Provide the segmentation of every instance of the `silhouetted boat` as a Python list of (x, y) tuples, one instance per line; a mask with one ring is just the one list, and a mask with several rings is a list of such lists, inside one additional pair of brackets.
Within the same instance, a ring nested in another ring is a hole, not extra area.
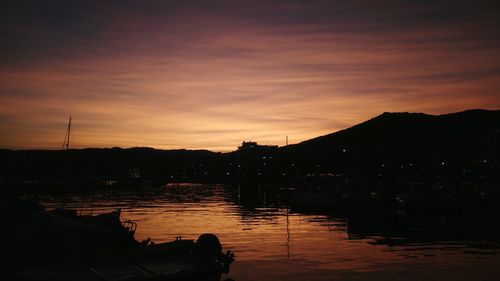
[(80, 216), (73, 211), (63, 210), (47, 211), (43, 210), (33, 212), (10, 222), (8, 231), (2, 234), (3, 241), (11, 241), (12, 245), (7, 245), (4, 253), (11, 258), (7, 263), (10, 267), (9, 278), (17, 280), (220, 280), (221, 273), (228, 273), (230, 264), (234, 261), (234, 255), (229, 251), (222, 253), (222, 247), (217, 237), (212, 234), (203, 234), (195, 241), (182, 239), (178, 236), (175, 241), (157, 244), (148, 239), (141, 242), (134, 239), (136, 224), (131, 221), (120, 221), (120, 210), (93, 216)]

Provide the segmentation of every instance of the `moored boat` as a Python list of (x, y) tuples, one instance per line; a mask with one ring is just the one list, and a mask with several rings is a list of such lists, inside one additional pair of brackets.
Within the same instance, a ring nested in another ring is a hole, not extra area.
[(89, 216), (81, 216), (72, 211), (62, 210), (49, 211), (36, 209), (36, 210), (8, 223), (8, 231), (2, 233), (2, 240), (11, 242), (3, 248), (9, 257), (7, 279), (20, 280), (211, 280), (220, 280), (221, 274), (229, 272), (230, 265), (234, 260), (234, 256), (229, 250), (224, 254), (219, 240), (214, 234), (201, 234), (196, 241), (177, 237), (174, 241), (156, 244), (149, 239), (137, 242), (134, 237), (136, 226), (133, 221), (120, 221), (120, 210), (104, 214)]

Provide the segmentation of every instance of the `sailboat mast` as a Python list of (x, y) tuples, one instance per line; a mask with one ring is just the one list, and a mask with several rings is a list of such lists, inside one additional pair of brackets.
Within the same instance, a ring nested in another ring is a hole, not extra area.
[(61, 150), (69, 150), (70, 135), (71, 131), (71, 116), (70, 116), (68, 125), (64, 140), (63, 144), (61, 148)]
[(69, 150), (70, 137), (71, 131), (71, 119), (72, 119), (70, 115), (68, 127), (68, 133), (67, 131), (68, 136), (67, 137), (66, 150)]

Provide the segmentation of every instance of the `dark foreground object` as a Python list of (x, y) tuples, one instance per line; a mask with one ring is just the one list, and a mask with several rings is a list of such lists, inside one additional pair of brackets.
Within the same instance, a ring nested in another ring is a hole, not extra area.
[(10, 200), (0, 204), (7, 227), (0, 235), (5, 244), (4, 253), (8, 260), (3, 263), (7, 270), (7, 280), (154, 280), (220, 280), (222, 273), (228, 273), (230, 265), (234, 260), (234, 255), (229, 251), (224, 254), (218, 238), (212, 234), (202, 234), (195, 243), (193, 240), (182, 240), (179, 236), (175, 241), (157, 244), (148, 240), (140, 242), (134, 239), (135, 223), (128, 221), (120, 222), (120, 210), (96, 216), (82, 216), (73, 211), (62, 210), (46, 211), (38, 205), (21, 200)]

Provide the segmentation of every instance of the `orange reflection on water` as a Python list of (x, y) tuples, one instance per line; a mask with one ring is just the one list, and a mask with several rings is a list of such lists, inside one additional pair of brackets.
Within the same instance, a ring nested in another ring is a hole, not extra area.
[[(135, 220), (138, 225), (136, 237), (140, 241), (149, 237), (156, 242), (173, 241), (177, 235), (187, 239), (196, 239), (200, 234), (210, 232), (217, 235), (226, 249), (230, 249), (236, 253), (237, 258), (231, 269), (231, 276), (237, 280), (422, 280), (453, 280), (463, 276), (479, 276), (481, 280), (490, 280), (500, 272), (496, 265), (500, 260), (498, 248), (483, 249), (467, 255), (471, 248), (470, 242), (436, 242), (393, 245), (375, 242), (384, 241), (384, 234), (364, 237), (347, 232), (349, 221), (327, 215), (319, 215), (291, 213), (285, 207), (264, 201), (254, 206), (243, 204), (223, 186), (189, 185), (163, 189), (147, 194), (127, 194), (114, 197), (104, 196), (92, 198), (93, 213), (106, 212), (118, 207), (122, 208), (122, 218)], [(66, 203), (71, 207), (78, 208), (80, 204), (89, 204), (90, 198), (77, 197), (73, 203)], [(88, 209), (80, 208), (85, 213)]]

